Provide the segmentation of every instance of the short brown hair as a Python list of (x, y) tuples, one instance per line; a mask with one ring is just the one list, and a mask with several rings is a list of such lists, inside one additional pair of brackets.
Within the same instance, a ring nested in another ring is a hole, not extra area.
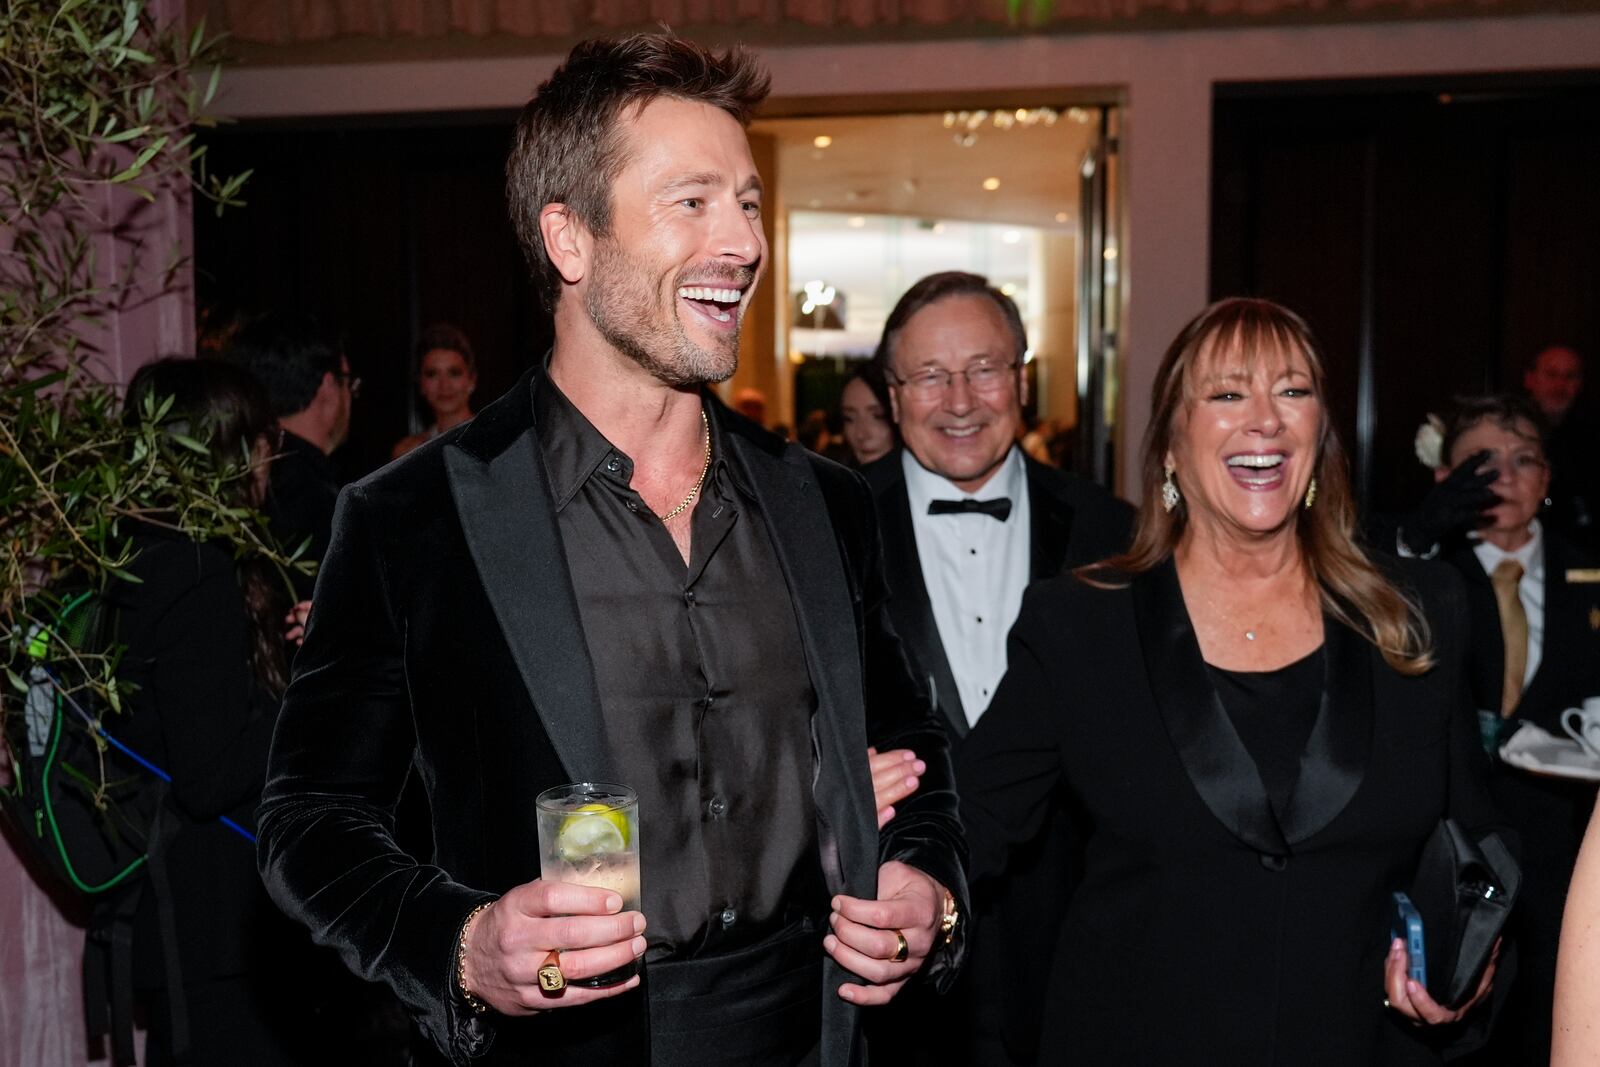
[(545, 250), (539, 217), (546, 204), (564, 203), (591, 232), (602, 237), (610, 231), (611, 187), (626, 161), (617, 131), (617, 118), (626, 108), (643, 105), (661, 96), (712, 105), (746, 125), (769, 91), (770, 77), (754, 56), (737, 46), (719, 53), (667, 34), (639, 34), (619, 39), (597, 39), (579, 43), (561, 66), (536, 92), (519, 117), (507, 169), (507, 196), (511, 217), (538, 290), (547, 308), (553, 310), (562, 280)]
[(932, 304), (952, 296), (969, 295), (989, 300), (996, 306), (1013, 335), (1015, 360), (1020, 369), (1027, 348), (1026, 333), (1018, 307), (1012, 299), (990, 283), (984, 276), (968, 272), (948, 271), (925, 276), (910, 287), (899, 299), (887, 319), (873, 360), (882, 371), (893, 371), (889, 364), (895, 337), (915, 313)]
[[(1433, 666), (1430, 629), (1416, 604), (1393, 584), (1362, 550), (1358, 539), (1356, 510), (1342, 446), (1329, 418), (1326, 404), (1324, 360), (1310, 327), (1295, 312), (1267, 300), (1235, 297), (1216, 302), (1191, 320), (1171, 343), (1157, 371), (1151, 394), (1151, 420), (1145, 433), (1139, 511), (1131, 547), (1125, 555), (1078, 570), (1079, 577), (1101, 585), (1108, 570), (1135, 575), (1152, 569), (1174, 556), (1188, 522), (1188, 506), (1182, 500), (1169, 512), (1160, 501), (1167, 474), (1164, 463), (1182, 419), (1197, 398), (1197, 377), (1209, 358), (1238, 355), (1249, 368), (1258, 360), (1298, 353), (1305, 361), (1315, 395), (1323, 401), (1323, 417), (1314, 470), (1317, 487), (1315, 506), (1297, 511), (1297, 532), (1309, 573), (1318, 586), (1324, 611), (1364, 636), (1397, 672), (1408, 675), (1422, 674)], [(1183, 490), (1183, 471), (1178, 471), (1177, 485)]]
[(1456, 397), (1446, 419), (1440, 453), (1441, 463), (1449, 468), (1451, 454), (1460, 437), (1475, 426), (1487, 421), (1518, 436), (1528, 437), (1517, 427), (1520, 422), (1533, 430), (1532, 441), (1538, 444), (1542, 455), (1548, 452), (1549, 423), (1537, 405), (1527, 397), (1507, 393)]

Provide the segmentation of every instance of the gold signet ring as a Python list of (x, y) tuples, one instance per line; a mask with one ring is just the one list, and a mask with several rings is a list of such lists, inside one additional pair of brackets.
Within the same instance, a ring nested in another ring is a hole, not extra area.
[(891, 962), (903, 962), (908, 958), (909, 948), (908, 942), (903, 934), (899, 929), (895, 931), (898, 944), (896, 952), (891, 958)]
[(538, 970), (537, 977), (541, 991), (547, 994), (553, 994), (562, 991), (566, 984), (566, 979), (560, 967), (559, 951), (551, 950)]

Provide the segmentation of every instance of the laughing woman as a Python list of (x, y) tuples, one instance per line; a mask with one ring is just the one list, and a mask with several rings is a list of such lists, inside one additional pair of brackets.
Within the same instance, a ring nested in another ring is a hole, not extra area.
[(1002, 870), (1008, 848), (1025, 845), (1062, 791), (1080, 815), (1087, 856), (1057, 947), (1040, 1062), (1268, 1065), (1436, 1063), (1445, 1044), (1475, 1041), (1493, 966), (1466, 1007), (1448, 1011), (1407, 978), (1405, 952), (1388, 938), (1389, 894), (1410, 884), (1422, 844), (1445, 814), (1474, 829), (1490, 822), (1475, 716), (1462, 681), (1466, 615), (1459, 581), (1442, 565), (1371, 561), (1353, 541), (1354, 514), (1343, 455), (1325, 412), (1323, 366), (1308, 328), (1296, 315), (1267, 301), (1236, 299), (1213, 305), (1191, 322), (1170, 347), (1157, 374), (1144, 463), (1144, 497), (1133, 546), (1126, 556), (1031, 588), (1010, 638), (1008, 676), (962, 751), (959, 775), (975, 880)]

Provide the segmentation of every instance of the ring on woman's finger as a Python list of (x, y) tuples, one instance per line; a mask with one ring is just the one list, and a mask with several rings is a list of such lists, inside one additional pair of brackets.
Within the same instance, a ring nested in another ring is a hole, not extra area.
[(891, 957), (891, 961), (896, 963), (903, 962), (908, 958), (909, 948), (907, 940), (901, 931), (897, 929), (895, 933), (897, 940), (897, 948), (895, 954)]
[(562, 991), (566, 984), (566, 979), (560, 967), (560, 959), (558, 950), (552, 949), (538, 969), (537, 976), (540, 989), (545, 995), (553, 995)]

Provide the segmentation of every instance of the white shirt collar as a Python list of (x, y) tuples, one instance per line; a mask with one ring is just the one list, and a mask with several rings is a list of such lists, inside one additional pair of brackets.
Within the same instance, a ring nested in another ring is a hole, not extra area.
[[(962, 490), (944, 477), (925, 468), (908, 449), (902, 449), (902, 466), (906, 483), (911, 514), (915, 517), (926, 515), (929, 503), (936, 499), (964, 499), (988, 500), (1007, 496), (1015, 503), (1025, 490), (1025, 467), (1020, 449), (1014, 444), (1001, 465), (981, 487), (970, 493)], [(1018, 512), (1014, 506), (1012, 516)]]
[(1524, 578), (1541, 584), (1544, 576), (1544, 554), (1541, 522), (1535, 518), (1530, 525), (1531, 536), (1528, 542), (1513, 552), (1507, 552), (1479, 536), (1473, 546), (1473, 551), (1486, 573), (1492, 575), (1499, 564), (1508, 559), (1516, 560), (1523, 568)]

